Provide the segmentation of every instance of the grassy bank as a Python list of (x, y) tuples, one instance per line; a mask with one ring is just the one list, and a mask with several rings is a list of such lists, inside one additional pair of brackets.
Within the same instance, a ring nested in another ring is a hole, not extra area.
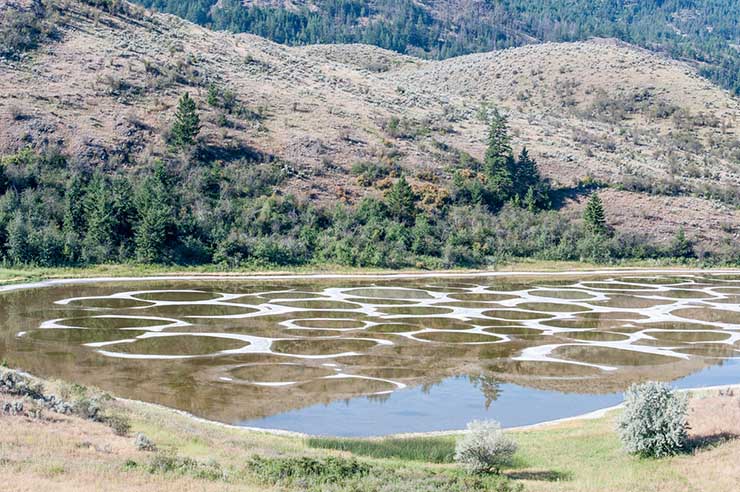
[[(617, 491), (709, 490), (713, 492), (734, 491), (740, 480), (740, 469), (736, 458), (740, 452), (740, 398), (732, 393), (696, 392), (692, 395), (690, 420), (694, 451), (671, 459), (645, 460), (626, 455), (613, 431), (617, 410), (595, 420), (580, 420), (512, 432), (520, 448), (513, 467), (505, 470), (503, 478), (472, 479), (450, 462), (455, 437), (358, 440), (308, 439), (249, 431), (201, 421), (171, 410), (138, 402), (113, 400), (105, 403), (104, 415), (115, 415), (131, 424), (121, 436), (119, 425), (44, 410), (40, 414), (0, 415), (0, 477), (7, 491), (43, 490), (155, 490), (160, 491), (277, 490), (428, 491), (432, 490)], [(157, 451), (138, 450), (135, 435), (142, 432), (156, 445)], [(69, 394), (60, 383), (45, 383), (47, 393)], [(12, 399), (9, 395), (0, 394), (0, 402)]]
[[(217, 265), (208, 265), (189, 267), (173, 265), (121, 264), (95, 265), (97, 266), (46, 268), (38, 267), (16, 268), (0, 268), (0, 285), (34, 282), (51, 279), (62, 279), (108, 277), (138, 277), (164, 275), (175, 275), (179, 276), (196, 275), (282, 274), (317, 274), (324, 273), (347, 274), (389, 274), (412, 273), (429, 273), (429, 270), (409, 269), (396, 270), (388, 269), (357, 268), (328, 264), (321, 264), (290, 268), (240, 268), (232, 269)], [(624, 268), (701, 268), (698, 263), (678, 263), (666, 261), (628, 261), (607, 265), (583, 262), (542, 261), (538, 260), (521, 260), (498, 265), (495, 269), (487, 271), (510, 272), (537, 271), (546, 272), (558, 272), (588, 270), (603, 270)], [(445, 270), (445, 272), (462, 274), (479, 272), (482, 270), (461, 269)]]

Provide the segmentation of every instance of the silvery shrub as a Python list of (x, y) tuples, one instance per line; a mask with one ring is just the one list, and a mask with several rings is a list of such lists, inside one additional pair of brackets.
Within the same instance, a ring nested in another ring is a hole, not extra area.
[(688, 437), (687, 430), (688, 398), (686, 394), (677, 393), (664, 383), (649, 382), (641, 384), (634, 384), (626, 391), (625, 398), (624, 411), (620, 417), (617, 426), (619, 435), (625, 448), (629, 453), (644, 457), (658, 458), (675, 455), (685, 449)]
[(502, 467), (511, 464), (513, 456), (517, 449), (517, 444), (512, 438), (505, 434), (498, 422), (494, 421), (472, 421), (467, 426), (467, 432), (458, 438), (455, 450), (455, 461), (463, 466), (471, 473), (499, 473)]

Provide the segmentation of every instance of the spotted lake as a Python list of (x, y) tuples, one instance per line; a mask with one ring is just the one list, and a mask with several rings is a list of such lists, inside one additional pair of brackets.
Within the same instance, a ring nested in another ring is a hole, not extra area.
[(740, 383), (740, 274), (703, 272), (685, 273), (615, 272), (606, 274), (387, 277), (175, 279), (54, 283), (0, 293), (0, 358), (37, 375), (94, 385), (121, 396), (170, 406), (206, 418), (244, 426), (284, 429), (308, 433), (356, 436), (458, 429), (474, 418), (494, 418), (511, 427), (571, 416), (618, 403), (626, 386), (635, 381), (656, 379), (687, 387)]

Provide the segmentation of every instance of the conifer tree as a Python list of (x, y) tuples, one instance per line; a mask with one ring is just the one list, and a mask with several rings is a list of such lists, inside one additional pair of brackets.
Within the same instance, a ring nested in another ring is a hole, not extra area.
[(99, 173), (95, 173), (87, 186), (83, 204), (87, 227), (84, 235), (82, 256), (87, 262), (94, 263), (109, 260), (112, 246), (112, 206), (110, 198), (109, 184), (103, 175)]
[(677, 258), (693, 258), (695, 255), (692, 242), (686, 237), (685, 231), (682, 226), (676, 234), (670, 245), (670, 255)]
[(409, 224), (413, 223), (417, 212), (415, 203), (416, 197), (411, 187), (403, 176), (392, 186), (386, 195), (386, 203), (391, 216), (398, 221)]
[(513, 178), (512, 174), (513, 162), (513, 157), (511, 145), (511, 139), (508, 133), (507, 117), (495, 109), (490, 119), (488, 143), (484, 161), (484, 165), (488, 180), (488, 189), (495, 196), (491, 197), (497, 202), (502, 203), (507, 201), (511, 196), (513, 189)]
[(137, 191), (135, 199), (138, 219), (134, 232), (134, 238), (137, 256), (140, 261), (150, 263), (162, 262), (168, 259), (168, 242), (173, 238), (175, 225), (174, 208), (170, 197), (172, 192), (169, 188), (163, 168), (160, 164), (152, 176), (147, 177)]
[(195, 139), (199, 133), (201, 128), (196, 104), (187, 91), (179, 100), (174, 122), (171, 129), (171, 141), (176, 147), (185, 148), (195, 143)]
[(513, 173), (514, 190), (516, 194), (523, 198), (530, 189), (538, 185), (542, 180), (536, 162), (530, 156), (526, 147), (523, 147), (516, 161)]
[(594, 234), (602, 235), (607, 233), (608, 229), (602, 201), (597, 192), (591, 195), (584, 211), (584, 219), (588, 230)]
[(64, 198), (64, 211), (62, 233), (64, 238), (63, 255), (66, 261), (71, 262), (76, 262), (79, 256), (80, 242), (81, 235), (84, 231), (85, 225), (84, 197), (85, 193), (85, 183), (81, 174), (76, 173), (69, 180), (66, 187)]

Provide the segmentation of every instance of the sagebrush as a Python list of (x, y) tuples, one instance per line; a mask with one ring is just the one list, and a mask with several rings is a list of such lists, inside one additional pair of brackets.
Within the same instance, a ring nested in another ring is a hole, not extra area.
[(644, 457), (660, 458), (677, 454), (686, 449), (688, 437), (688, 396), (674, 391), (666, 383), (649, 382), (630, 386), (625, 395), (625, 408), (618, 421), (618, 431), (624, 447), (629, 453)]
[(455, 460), (466, 468), (471, 473), (490, 473), (499, 474), (502, 467), (510, 465), (517, 448), (517, 444), (512, 438), (505, 434), (499, 423), (495, 421), (473, 421), (467, 425), (467, 432), (458, 439), (455, 451)]

